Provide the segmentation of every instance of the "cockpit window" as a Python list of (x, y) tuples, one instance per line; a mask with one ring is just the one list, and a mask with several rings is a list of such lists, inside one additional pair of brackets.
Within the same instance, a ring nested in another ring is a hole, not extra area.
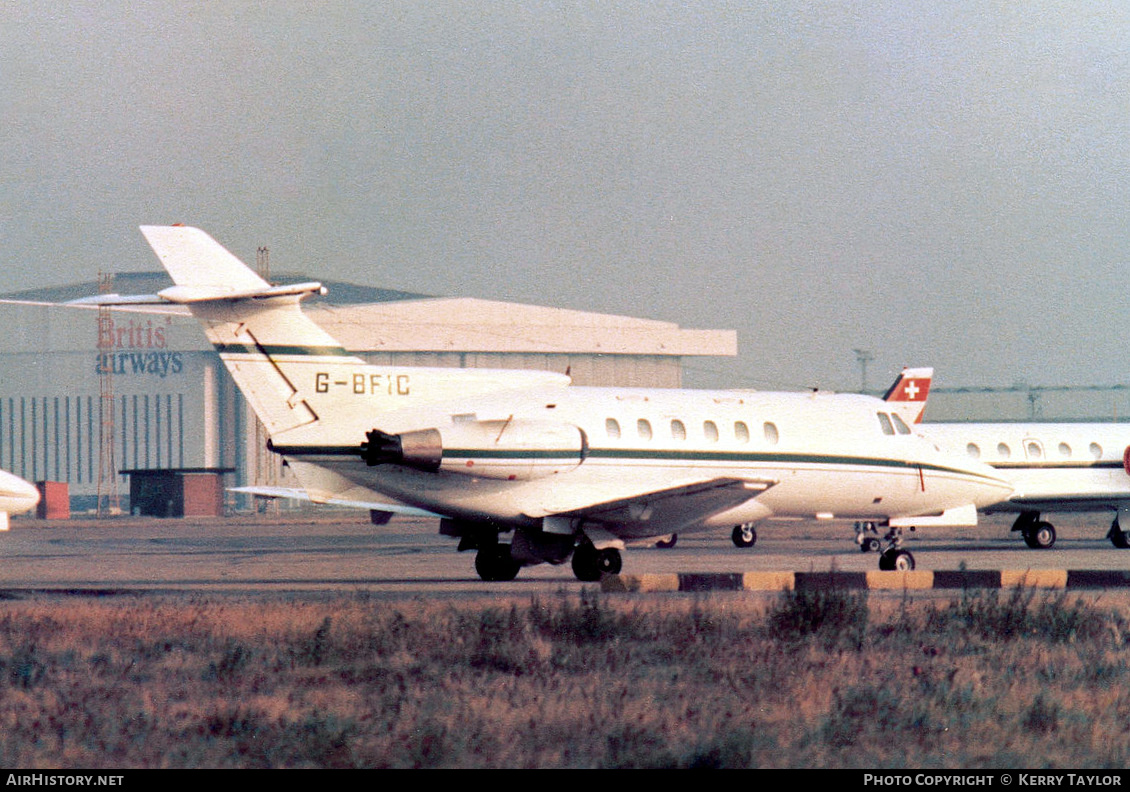
[(888, 435), (894, 435), (895, 431), (888, 415), (880, 412), (877, 416), (881, 426), (883, 434)]
[(895, 426), (897, 433), (902, 435), (911, 434), (911, 430), (897, 414), (892, 413), (891, 418)]

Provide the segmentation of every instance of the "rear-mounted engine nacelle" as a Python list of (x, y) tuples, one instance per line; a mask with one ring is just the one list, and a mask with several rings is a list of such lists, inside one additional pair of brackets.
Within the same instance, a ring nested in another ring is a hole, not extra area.
[(366, 433), (367, 440), (360, 446), (360, 455), (368, 465), (397, 464), (429, 472), (443, 471), (501, 480), (528, 480), (567, 471), (579, 465), (587, 453), (587, 439), (579, 427), (564, 423), (510, 419), (460, 422), (443, 427), (391, 434), (375, 429)]

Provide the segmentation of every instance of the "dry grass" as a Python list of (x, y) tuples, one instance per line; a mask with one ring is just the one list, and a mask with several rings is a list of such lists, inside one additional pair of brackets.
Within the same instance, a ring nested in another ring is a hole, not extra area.
[(562, 593), (548, 601), (398, 601), (357, 596), (251, 602), (220, 598), (43, 598), (0, 602), (0, 764), (23, 768), (252, 767), (763, 767), (971, 768), (1124, 767), (1130, 759), (1127, 613), (1110, 602), (1021, 590), (899, 603), (851, 593), (639, 598)]

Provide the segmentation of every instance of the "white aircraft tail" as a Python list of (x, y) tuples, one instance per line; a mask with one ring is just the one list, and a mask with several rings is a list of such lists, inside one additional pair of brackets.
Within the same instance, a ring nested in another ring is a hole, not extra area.
[(567, 385), (568, 377), (548, 372), (374, 366), (350, 353), (301, 311), (300, 301), (309, 295), (326, 293), (320, 282), (273, 287), (206, 233), (186, 226), (142, 226), (141, 231), (177, 285), (156, 295), (164, 302), (185, 305), (201, 323), (206, 334), (271, 437), (317, 425), (322, 442), (361, 442), (364, 438), (362, 421), (372, 422), (376, 415), (477, 393), (540, 385)]
[(883, 397), (890, 407), (898, 412), (899, 416), (908, 424), (922, 423), (933, 375), (933, 368), (904, 368)]

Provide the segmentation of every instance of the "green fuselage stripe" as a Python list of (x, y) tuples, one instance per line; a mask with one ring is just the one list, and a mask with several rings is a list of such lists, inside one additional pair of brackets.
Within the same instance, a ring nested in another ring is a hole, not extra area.
[(1120, 461), (1103, 461), (1101, 462), (1059, 462), (1043, 463), (1021, 462), (998, 462), (986, 463), (995, 469), (1004, 470), (1072, 470), (1081, 469), (1085, 470), (1098, 469), (1121, 469), (1125, 466)]
[[(792, 453), (658, 450), (633, 449), (589, 448), (583, 458), (617, 461), (647, 461), (672, 463), (711, 462), (740, 464), (757, 463), (775, 465), (792, 465), (796, 464), (875, 467), (954, 473), (962, 475), (980, 475), (969, 471), (931, 463), (863, 457)], [(536, 461), (545, 460), (580, 459), (576, 449), (548, 450), (509, 450), (444, 448), (442, 454), (444, 459)], [(272, 451), (287, 456), (360, 456), (360, 446), (288, 446), (272, 445)]]

